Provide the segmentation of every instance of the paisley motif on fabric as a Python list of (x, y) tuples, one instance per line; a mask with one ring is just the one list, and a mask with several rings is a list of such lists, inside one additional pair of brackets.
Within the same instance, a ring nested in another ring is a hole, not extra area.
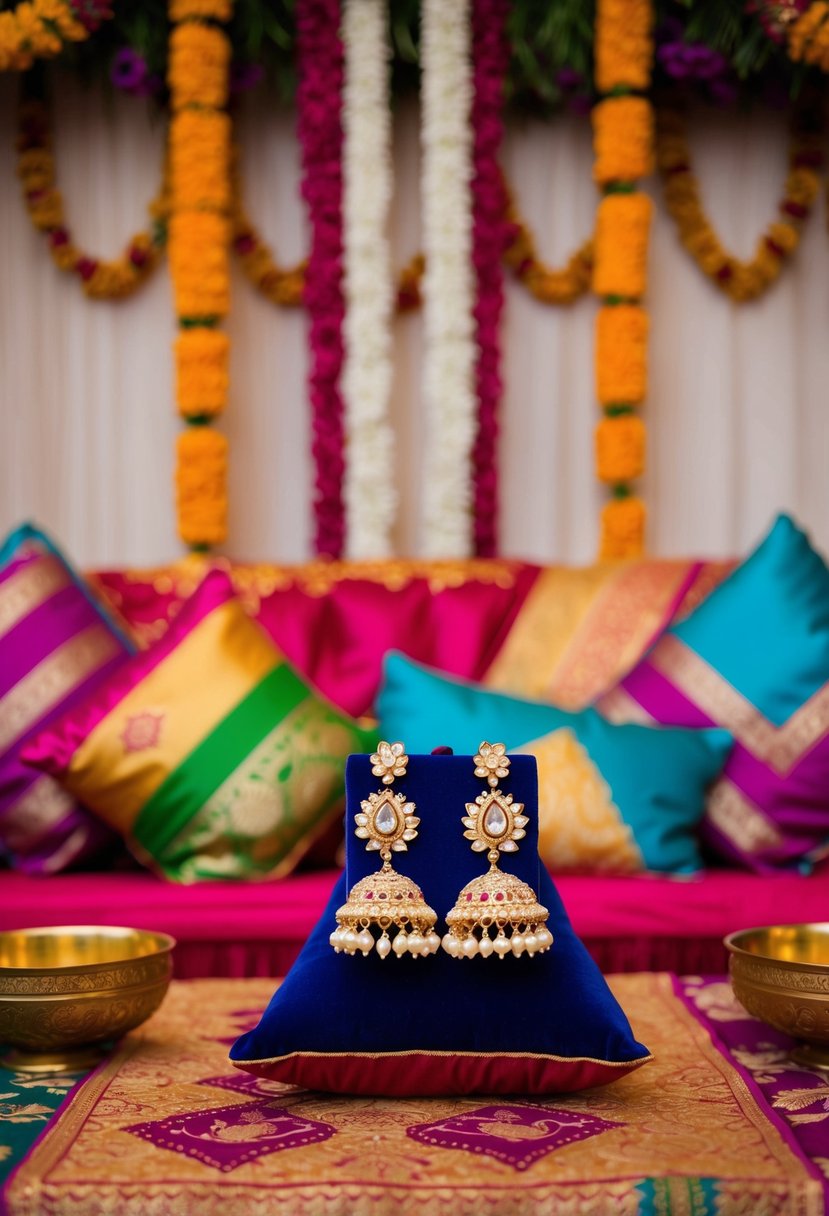
[(570, 869), (585, 869), (595, 872), (636, 873), (645, 868), (631, 830), (614, 804), (608, 784), (570, 728), (562, 728), (520, 749), (536, 756), (538, 767), (539, 793), (539, 850), (543, 860), (557, 872)]

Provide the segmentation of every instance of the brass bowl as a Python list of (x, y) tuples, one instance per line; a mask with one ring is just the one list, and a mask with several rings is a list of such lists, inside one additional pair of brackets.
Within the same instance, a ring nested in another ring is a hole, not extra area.
[(800, 1041), (791, 1054), (798, 1063), (829, 1070), (829, 923), (767, 926), (736, 932), (725, 938), (725, 944), (730, 952), (729, 969), (734, 994), (749, 1013)]
[(165, 934), (120, 927), (98, 926), (58, 926), (0, 933), (0, 1042), (13, 1048), (2, 1060), (8, 1067), (32, 1072), (75, 1071), (96, 1064), (105, 1053), (100, 1045), (117, 1039), (146, 1020), (161, 1004), (171, 979), (174, 939)]

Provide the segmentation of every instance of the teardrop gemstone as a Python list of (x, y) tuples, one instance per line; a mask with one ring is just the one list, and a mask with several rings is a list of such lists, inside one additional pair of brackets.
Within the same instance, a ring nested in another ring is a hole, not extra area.
[(374, 825), (377, 831), (385, 835), (389, 835), (395, 831), (397, 827), (397, 818), (391, 807), (386, 802), (380, 809), (375, 819)]
[(500, 806), (497, 802), (492, 802), (486, 812), (483, 822), (484, 829), (489, 836), (496, 838), (502, 836), (505, 832), (508, 826), (506, 816)]

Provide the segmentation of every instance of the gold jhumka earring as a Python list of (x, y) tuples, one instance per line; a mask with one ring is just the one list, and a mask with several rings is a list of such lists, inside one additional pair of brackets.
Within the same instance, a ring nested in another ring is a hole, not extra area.
[[(415, 840), (420, 819), (415, 815), (416, 807), (402, 792), (394, 793), (389, 788), (396, 777), (404, 777), (409, 759), (401, 742), (391, 744), (382, 741), (371, 758), (372, 774), (381, 778), (384, 788), (361, 801), (361, 812), (355, 815), (355, 836), (366, 841), (366, 851), (379, 851), (383, 866), (379, 871), (358, 881), (350, 891), (347, 901), (336, 913), (338, 927), (328, 939), (335, 951), (366, 956), (374, 949), (383, 960), (393, 951), (399, 957), (407, 953), (416, 957), (436, 953), (441, 941), (434, 929), (437, 915), (426, 903), (422, 891), (412, 880), (396, 872), (391, 865), (391, 853), (407, 851), (408, 844)], [(389, 930), (396, 930), (392, 939)]]
[(546, 925), (549, 913), (530, 886), (512, 874), (502, 872), (498, 867), (501, 853), (515, 852), (529, 822), (522, 805), (498, 788), (499, 781), (508, 777), (511, 762), (502, 743), (491, 745), (484, 740), (474, 758), (475, 776), (485, 779), (490, 787), (479, 795), (474, 803), (468, 803), (462, 821), (473, 852), (486, 852), (491, 867), (488, 872), (468, 883), (461, 891), (454, 906), (446, 918), (449, 931), (442, 940), (443, 949), (454, 958), (497, 955), (502, 959), (508, 954), (519, 956), (545, 952), (553, 944), (553, 937)]

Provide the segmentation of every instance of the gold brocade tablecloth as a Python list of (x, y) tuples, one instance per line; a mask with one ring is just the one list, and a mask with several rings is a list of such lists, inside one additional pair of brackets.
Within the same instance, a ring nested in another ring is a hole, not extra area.
[(577, 1095), (539, 1100), (482, 1098), (401, 1100), (331, 1097), (255, 1079), (228, 1066), (227, 1050), (234, 1037), (253, 1022), (273, 991), (271, 980), (192, 981), (174, 984), (162, 1009), (79, 1089), (10, 1180), (4, 1193), (8, 1216), (60, 1216), (284, 1213), (317, 1216), (393, 1216), (444, 1214), (516, 1216), (526, 1213), (661, 1213), (817, 1216), (824, 1211), (824, 1184), (749, 1076), (717, 1046), (707, 1028), (665, 974), (614, 977), (610, 984), (631, 1019), (635, 1034), (653, 1050), (654, 1062), (611, 1085)]

